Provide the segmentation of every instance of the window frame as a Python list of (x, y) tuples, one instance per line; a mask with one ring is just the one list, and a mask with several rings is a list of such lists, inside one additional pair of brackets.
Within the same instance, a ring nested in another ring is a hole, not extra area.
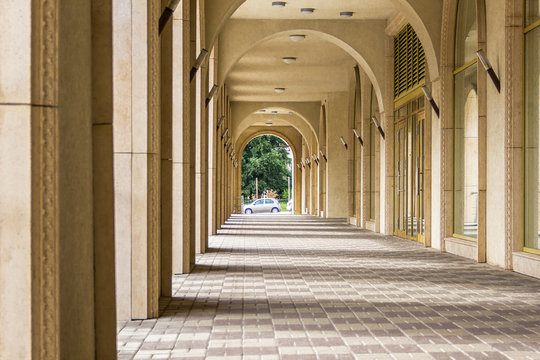
[[(452, 157), (452, 237), (477, 243), (478, 241), (478, 232), (476, 238), (471, 237), (461, 234), (456, 234), (455, 229), (455, 182), (456, 160), (455, 153), (456, 155), (456, 113), (455, 109), (456, 99), (455, 93), (456, 76), (459, 74), (464, 72), (474, 66), (476, 67), (477, 80), (478, 78), (478, 59), (476, 56), (475, 58), (453, 70), (452, 75), (453, 112), (452, 126), (453, 124)], [(458, 26), (457, 26), (459, 11), (459, 3), (464, 0), (458, 0), (456, 8), (454, 34), (454, 57), (453, 62), (455, 68), (456, 60), (457, 39)], [(478, 13), (476, 13), (476, 20), (478, 25)], [(477, 222), (477, 228), (480, 226)], [(476, 4), (478, 0), (474, 0)]]

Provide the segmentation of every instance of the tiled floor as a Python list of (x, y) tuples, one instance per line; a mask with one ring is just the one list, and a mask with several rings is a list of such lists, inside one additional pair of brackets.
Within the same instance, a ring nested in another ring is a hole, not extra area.
[(413, 242), (377, 235), (334, 221), (326, 221), (313, 217), (273, 216), (234, 216), (218, 235), (211, 238), (209, 252), (196, 258), (198, 265), (192, 275), (175, 277), (175, 298), (163, 304), (163, 314), (158, 320), (136, 321), (119, 324), (119, 359), (457, 359), (540, 359), (540, 281), (423, 247)]

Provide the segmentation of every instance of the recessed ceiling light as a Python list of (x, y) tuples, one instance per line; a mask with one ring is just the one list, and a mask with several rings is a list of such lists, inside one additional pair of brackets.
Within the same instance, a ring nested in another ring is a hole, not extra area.
[(340, 12), (340, 16), (345, 18), (352, 17), (354, 13), (351, 11), (342, 11), (344, 12)]
[(296, 42), (298, 42), (304, 40), (306, 37), (306, 35), (300, 34), (294, 34), (289, 36), (291, 41)]
[(272, 114), (277, 114), (278, 112), (279, 111), (274, 111), (276, 110), (272, 111)]
[(266, 126), (272, 126), (272, 122), (268, 122), (267, 121)]
[(274, 89), (276, 93), (280, 94), (284, 92), (285, 92), (286, 89), (284, 88), (276, 88)]
[(264, 109), (262, 109), (258, 112), (264, 113), (267, 111)]
[(295, 113), (293, 112), (289, 112), (289, 115), (293, 115)]
[(272, 4), (273, 7), (281, 8), (285, 7), (286, 3), (287, 2), (281, 1), (273, 1)]
[(282, 60), (285, 64), (291, 64), (297, 60), (297, 58), (295, 57), (283, 57)]
[(315, 9), (313, 8), (301, 8), (301, 13), (306, 14), (311, 14), (313, 13)]

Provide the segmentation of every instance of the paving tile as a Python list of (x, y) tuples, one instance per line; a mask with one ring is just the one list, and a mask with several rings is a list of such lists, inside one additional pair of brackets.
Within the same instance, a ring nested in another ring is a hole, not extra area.
[(413, 242), (357, 229), (340, 221), (304, 216), (242, 216), (232, 216), (217, 234), (210, 237), (208, 252), (197, 256), (197, 265), (191, 274), (175, 276), (173, 280), (174, 298), (160, 300), (161, 317), (151, 320), (118, 322), (118, 359), (243, 359), (247, 360), (306, 359), (412, 359), (416, 360), (429, 359), (540, 359), (540, 280), (526, 277), (431, 249), (426, 249)]

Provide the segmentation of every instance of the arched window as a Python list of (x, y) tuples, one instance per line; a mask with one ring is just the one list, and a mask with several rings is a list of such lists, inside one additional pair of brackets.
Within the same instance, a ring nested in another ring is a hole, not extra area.
[(457, 7), (454, 68), (454, 185), (453, 208), (454, 236), (471, 240), (476, 240), (478, 236), (478, 108), (477, 83), (477, 63), (476, 52), (478, 45), (478, 26), (476, 10), (476, 0), (460, 0)]
[(540, 198), (540, 168), (539, 164), (540, 156), (539, 140), (540, 136), (540, 53), (540, 0), (525, 0), (525, 20), (524, 27), (525, 49), (525, 100), (524, 104), (525, 126), (525, 229), (524, 250), (540, 254), (539, 228), (540, 218), (540, 208), (539, 204)]

